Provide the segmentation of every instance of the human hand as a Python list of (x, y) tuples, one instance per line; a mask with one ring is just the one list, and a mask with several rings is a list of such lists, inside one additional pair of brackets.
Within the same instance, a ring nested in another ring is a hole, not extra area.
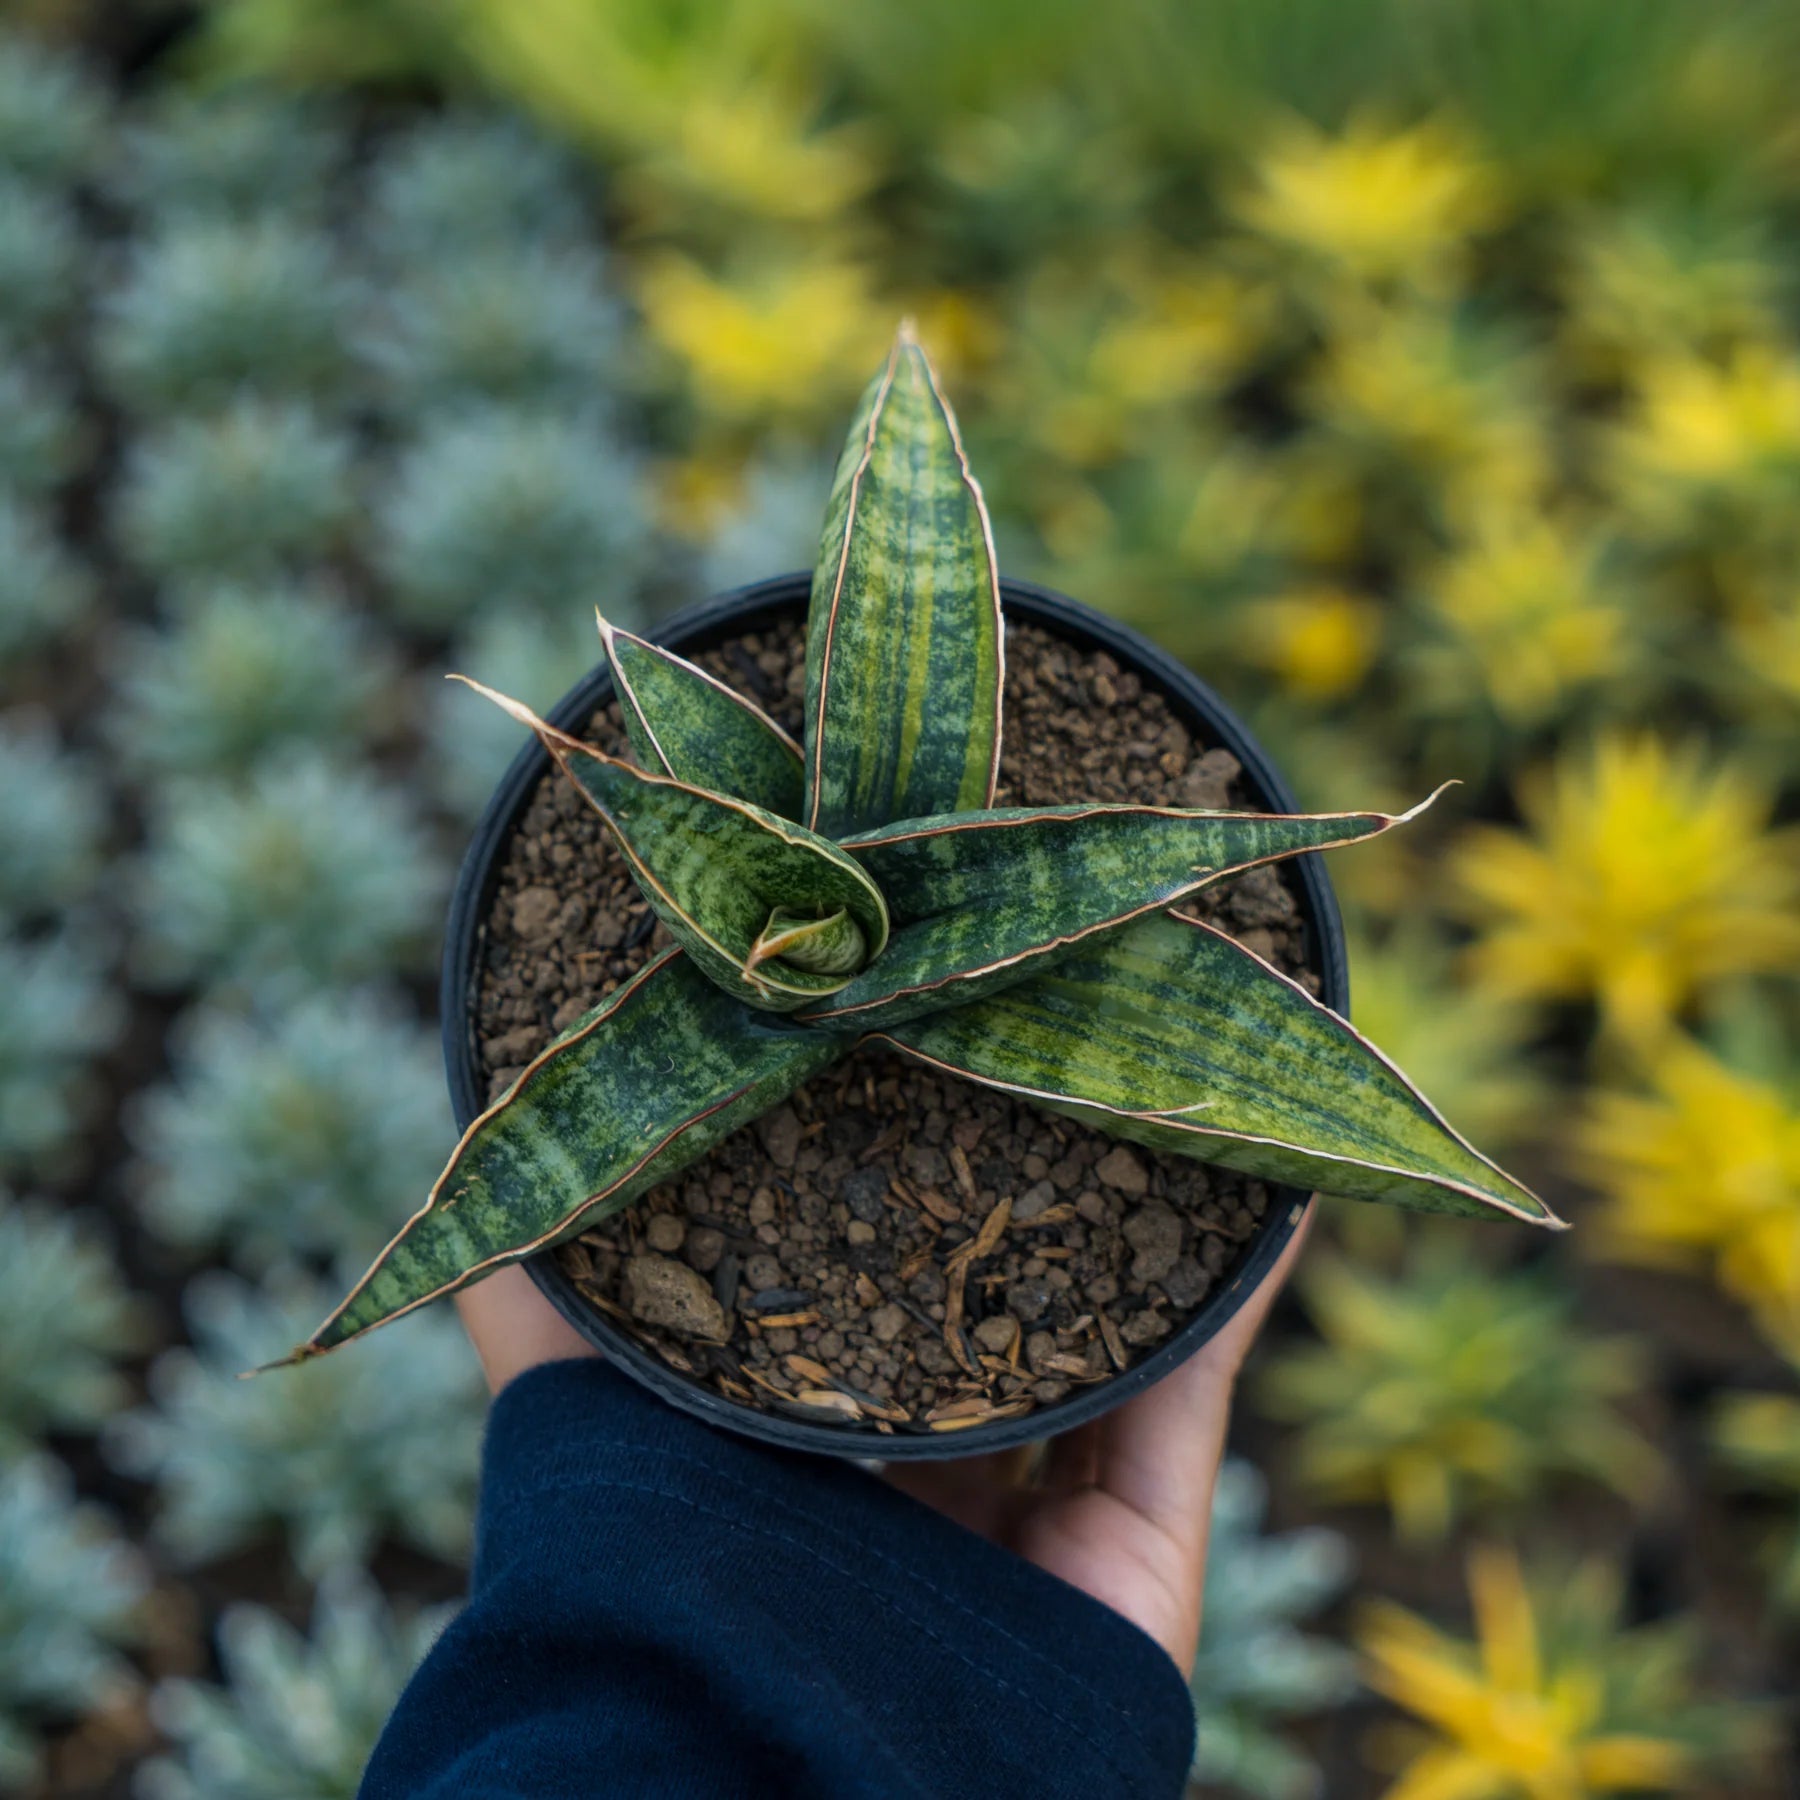
[(1316, 1196), (1272, 1273), (1220, 1333), (1186, 1362), (1126, 1405), (1050, 1441), (1034, 1482), (1021, 1486), (1018, 1453), (1002, 1452), (939, 1463), (893, 1465), (885, 1473), (894, 1485), (1096, 1598), (1149, 1633), (1187, 1675), (1196, 1654), (1212, 1504), (1237, 1373), (1301, 1250), (1316, 1208)]
[(455, 1305), (483, 1366), (491, 1393), (496, 1393), (517, 1375), (536, 1365), (598, 1354), (552, 1306), (522, 1265), (510, 1264), (455, 1295)]

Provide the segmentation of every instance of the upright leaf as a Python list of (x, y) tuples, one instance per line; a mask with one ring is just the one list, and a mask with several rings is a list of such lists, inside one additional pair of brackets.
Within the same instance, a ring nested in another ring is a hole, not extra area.
[(665, 952), (532, 1062), (502, 1099), (471, 1124), (424, 1206), (389, 1244), (343, 1303), (288, 1360), (319, 1354), (517, 1260), (619, 1209), (779, 1102), (841, 1053), (841, 1041), (762, 1018), (727, 997), (677, 948)]
[(1562, 1224), (1543, 1202), (1469, 1146), (1382, 1055), (1299, 986), (1210, 926), (1163, 912), (1078, 952), (1051, 970), (982, 1000), (873, 1034), (949, 1071), (1038, 1100), (1111, 1134), (1271, 1179), (1432, 1212), (1505, 1215), (1554, 1228)]
[(804, 783), (801, 747), (767, 714), (704, 670), (661, 647), (615, 627), (595, 613), (634, 753), (645, 768), (693, 785), (736, 796), (784, 818), (798, 820), (803, 806)]
[(997, 569), (987, 512), (935, 374), (911, 331), (903, 327), (885, 368), (865, 394), (841, 457), (826, 516), (809, 612), (805, 823), (832, 839), (903, 819), (991, 806), (999, 758), (1003, 646)]
[(843, 987), (849, 973), (823, 973), (757, 950), (775, 915), (825, 918), (844, 911), (860, 930), (868, 959), (878, 955), (888, 939), (887, 911), (879, 890), (852, 856), (800, 826), (739, 800), (625, 764), (550, 725), (517, 702), (469, 680), (471, 685), (531, 729), (612, 832), (648, 902), (706, 975), (743, 1004), (765, 1010), (788, 1011)]
[(1366, 839), (1417, 816), (1380, 814), (1296, 815), (1205, 812), (1158, 807), (1089, 805), (979, 812), (898, 824), (842, 841), (882, 889), (895, 928), (886, 952), (838, 993), (807, 1007), (800, 1016), (808, 1022), (874, 1028), (960, 1005), (1021, 979), (1079, 945), (1256, 864)]

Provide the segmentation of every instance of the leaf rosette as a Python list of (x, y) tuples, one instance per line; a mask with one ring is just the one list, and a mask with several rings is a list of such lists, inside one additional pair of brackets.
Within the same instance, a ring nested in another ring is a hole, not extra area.
[(598, 621), (633, 759), (606, 754), (493, 690), (472, 685), (530, 729), (612, 838), (674, 944), (549, 1045), (470, 1126), (425, 1202), (296, 1357), (318, 1354), (588, 1227), (676, 1173), (871, 1037), (964, 1078), (1019, 1095), (1160, 1151), (1413, 1209), (1561, 1224), (1541, 1200), (1470, 1146), (1380, 1052), (1283, 974), (1178, 908), (1202, 888), (1257, 866), (1376, 837), (1420, 812), (1296, 815), (1117, 804), (997, 808), (1005, 637), (992, 532), (950, 408), (921, 347), (905, 327), (853, 419), (827, 508), (808, 615), (804, 743), (797, 743), (753, 703), (670, 650)]

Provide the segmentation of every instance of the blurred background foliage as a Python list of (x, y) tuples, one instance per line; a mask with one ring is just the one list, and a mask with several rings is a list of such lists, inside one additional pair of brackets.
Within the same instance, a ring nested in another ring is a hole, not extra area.
[(1335, 1207), (1245, 1396), (1236, 1464), (1223, 1489), (1198, 1694), (1203, 1792), (1337, 1800), (1794, 1791), (1794, 1719), (1764, 1702), (1800, 1691), (1800, 200), (1800, 13), (1776, 0), (919, 0), (905, 9), (775, 0), (11, 0), (0, 40), (0, 1288), (0, 1783), (43, 1796), (347, 1796), (380, 1717), (461, 1581), (481, 1405), (473, 1363), (448, 1317), (422, 1316), (344, 1364), (232, 1383), (319, 1305), (334, 1254), (380, 1241), (449, 1141), (429, 1025), (433, 937), (461, 836), (515, 746), (507, 723), (437, 678), (465, 666), (544, 706), (595, 659), (586, 608), (645, 622), (684, 600), (809, 562), (841, 418), (901, 313), (915, 315), (955, 394), (1007, 565), (1125, 618), (1184, 656), (1255, 724), (1306, 805), (1408, 804), (1449, 776), (1464, 783), (1406, 836), (1333, 863), (1353, 939), (1357, 1017), (1467, 1130), (1552, 1192), (1579, 1229), (1547, 1247)]

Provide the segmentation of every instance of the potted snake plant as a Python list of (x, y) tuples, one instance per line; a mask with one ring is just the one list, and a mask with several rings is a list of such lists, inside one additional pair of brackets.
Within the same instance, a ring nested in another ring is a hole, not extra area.
[(984, 502), (932, 364), (905, 327), (850, 424), (811, 577), (773, 581), (680, 617), (654, 643), (599, 622), (603, 662), (547, 719), (471, 681), (531, 734), (476, 834), (453, 905), (445, 955), (445, 1038), (463, 1136), (424, 1203), (294, 1359), (317, 1356), (520, 1259), (580, 1331), (677, 1404), (752, 1435), (829, 1452), (900, 1459), (994, 1448), (1066, 1427), (1123, 1400), (1211, 1337), (1271, 1267), (1310, 1190), (1421, 1210), (1560, 1226), (1544, 1202), (1472, 1147), (1348, 1020), (1341, 931), (1316, 852), (1379, 836), (1417, 813), (1298, 814), (1261, 751), (1202, 685), (1139, 637), (1066, 600), (1000, 578)]

